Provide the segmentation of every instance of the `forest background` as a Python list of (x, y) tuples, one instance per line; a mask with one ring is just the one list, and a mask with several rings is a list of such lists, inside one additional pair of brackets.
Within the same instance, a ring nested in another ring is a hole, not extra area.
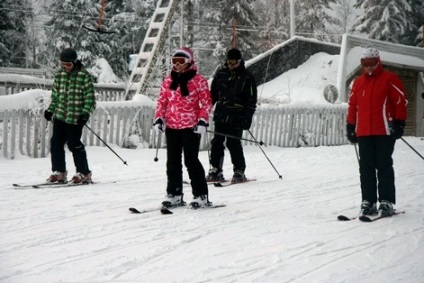
[[(108, 33), (91, 32), (85, 28), (97, 29), (101, 4), (101, 0), (66, 0), (62, 1), (42, 0), (0, 0), (0, 67), (14, 67), (42, 69), (48, 78), (52, 76), (58, 66), (59, 53), (63, 48), (71, 46), (78, 50), (79, 57), (98, 81), (97, 71), (106, 60), (117, 77), (104, 83), (127, 83), (130, 74), (129, 65), (130, 55), (138, 53), (149, 25), (150, 19), (159, 0), (107, 0), (100, 28)], [(226, 51), (234, 44), (243, 51), (244, 59), (247, 60), (290, 38), (290, 0), (183, 0), (183, 6), (175, 11), (166, 43), (157, 67), (161, 69), (160, 74), (168, 73), (170, 65), (166, 63), (173, 50), (181, 45), (189, 46), (195, 51), (195, 57), (201, 73), (209, 79), (224, 59)], [(341, 37), (343, 33), (360, 34), (373, 39), (414, 46), (422, 46), (424, 15), (424, 0), (383, 0), (379, 1), (365, 0), (295, 0), (295, 9), (296, 35), (312, 38), (327, 42), (341, 43)], [(233, 37), (235, 25), (237, 30), (236, 41)], [(183, 32), (183, 43), (181, 44), (181, 29)]]

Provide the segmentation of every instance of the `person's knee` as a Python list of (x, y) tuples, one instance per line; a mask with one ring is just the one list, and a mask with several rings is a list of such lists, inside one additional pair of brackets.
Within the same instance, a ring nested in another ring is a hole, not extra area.
[(85, 151), (84, 143), (83, 145), (81, 142), (73, 143), (71, 142), (70, 144), (68, 141), (68, 147), (71, 152), (81, 152)]

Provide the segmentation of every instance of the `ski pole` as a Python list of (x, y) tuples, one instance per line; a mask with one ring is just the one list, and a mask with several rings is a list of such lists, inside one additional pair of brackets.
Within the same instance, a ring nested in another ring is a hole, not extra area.
[(355, 150), (358, 162), (359, 165), (359, 156), (358, 152), (357, 145), (358, 144), (354, 143)]
[(159, 132), (158, 137), (156, 148), (156, 154), (154, 160), (156, 163), (158, 160), (158, 154), (160, 143), (161, 145), (162, 132)]
[[(260, 150), (261, 150), (264, 155), (275, 171), (278, 175), (281, 180), (282, 178), (282, 174), (281, 176), (275, 167), (266, 154), (260, 145), (262, 144), (257, 142), (259, 145)], [(256, 139), (253, 135), (249, 129), (248, 131), (249, 133), (255, 141), (256, 143)]]
[(412, 150), (424, 160), (424, 157), (414, 148), (402, 137), (401, 136), (402, 141), (406, 143)]
[(102, 139), (86, 124), (85, 123), (85, 127), (87, 127), (99, 140), (103, 142), (103, 144), (109, 148), (121, 161), (123, 161), (124, 166), (125, 165), (128, 165), (127, 162), (122, 159), (108, 144)]
[(235, 136), (227, 134), (216, 132), (208, 130), (206, 130), (207, 132), (218, 135), (228, 137), (230, 138), (242, 140), (254, 143), (261, 145), (263, 145), (265, 144), (261, 141), (257, 142), (259, 141), (247, 139), (240, 137)]

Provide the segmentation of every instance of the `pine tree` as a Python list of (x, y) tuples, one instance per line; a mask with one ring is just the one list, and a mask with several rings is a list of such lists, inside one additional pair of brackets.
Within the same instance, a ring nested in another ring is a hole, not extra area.
[(255, 6), (255, 11), (258, 15), (259, 21), (259, 30), (256, 42), (259, 53), (261, 53), (286, 40), (290, 37), (289, 30), (290, 32), (290, 0), (270, 0), (268, 1), (256, 1)]
[[(102, 8), (100, 0), (68, 0), (66, 1), (55, 1), (51, 4), (50, 11), (52, 11), (50, 20), (45, 23), (45, 31), (48, 39), (47, 46), (49, 57), (54, 59), (50, 64), (57, 65), (57, 61), (58, 55), (63, 48), (68, 47), (72, 47), (76, 49), (80, 58), (85, 66), (89, 67), (92, 66), (97, 58), (105, 58), (114, 71), (119, 77), (124, 78), (129, 74), (127, 69), (129, 54), (137, 53), (143, 39), (145, 31), (145, 18), (137, 17), (137, 12), (142, 15), (145, 11), (139, 7), (136, 12), (133, 1), (108, 0), (103, 10), (102, 18), (100, 14)], [(154, 5), (154, 0), (143, 2), (142, 8), (149, 8), (151, 12)]]
[(352, 31), (366, 33), (369, 38), (396, 43), (405, 43), (405, 35), (411, 33), (414, 29), (413, 21), (408, 16), (412, 11), (409, 3), (405, 0), (382, 0), (378, 1), (372, 0), (357, 0), (355, 7), (359, 7), (364, 10), (364, 14), (358, 17), (355, 21), (355, 23), (352, 28)]
[(301, 1), (295, 1), (296, 21), (296, 34), (307, 37), (311, 37), (331, 42), (335, 40), (329, 34), (327, 30), (327, 26), (332, 25), (339, 25), (340, 21), (336, 18), (330, 15), (328, 12), (330, 9), (330, 4), (338, 2), (336, 0), (305, 0)]
[[(208, 31), (205, 35), (204, 29), (194, 34), (194, 43), (199, 42), (207, 49), (212, 49), (211, 55), (208, 58), (212, 56), (215, 60), (208, 59), (218, 66), (224, 60), (226, 51), (234, 46), (242, 51), (243, 56), (245, 60), (252, 58), (255, 54), (256, 50), (256, 45), (253, 39), (250, 29), (256, 29), (258, 20), (252, 6), (253, 0), (203, 0), (197, 5), (202, 5), (200, 18), (202, 19), (202, 23), (208, 25)], [(236, 37), (234, 38), (233, 26), (236, 32)]]
[(424, 1), (422, 0), (408, 0), (411, 6), (411, 10), (408, 14), (408, 18), (409, 18), (413, 21), (414, 27), (412, 31), (408, 34), (406, 34), (405, 41), (404, 45), (405, 44), (416, 46), (424, 47), (423, 41), (424, 17)]
[(26, 52), (28, 49), (27, 25), (29, 20), (34, 17), (33, 11), (28, 1), (26, 0), (4, 0), (0, 2), (0, 66), (17, 67), (27, 67), (27, 59)]

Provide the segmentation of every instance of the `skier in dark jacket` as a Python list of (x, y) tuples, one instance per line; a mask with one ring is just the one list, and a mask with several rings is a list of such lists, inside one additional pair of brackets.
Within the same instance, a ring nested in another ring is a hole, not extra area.
[[(211, 168), (206, 178), (208, 182), (220, 181), (224, 180), (222, 167), (224, 158), (225, 142), (230, 152), (231, 159), (233, 166), (233, 175), (232, 182), (242, 182), (246, 180), (245, 173), (246, 165), (240, 138), (242, 137), (243, 130), (250, 129), (257, 102), (257, 89), (256, 82), (252, 74), (245, 69), (245, 65), (241, 53), (238, 49), (230, 49), (227, 53), (225, 67), (217, 71), (212, 82), (211, 88), (212, 102), (215, 106), (214, 115), (213, 117), (215, 134), (211, 142), (211, 149), (210, 162)], [(224, 135), (231, 135), (239, 138), (231, 138)]]
[(67, 174), (65, 158), (65, 151), (64, 147), (66, 143), (73, 156), (76, 172), (71, 181), (74, 183), (91, 183), (91, 172), (88, 165), (87, 156), (84, 145), (81, 141), (83, 127), (87, 122), (91, 113), (95, 108), (96, 103), (93, 84), (91, 76), (77, 58), (77, 54), (75, 50), (71, 48), (65, 48), (60, 55), (60, 61), (61, 67), (55, 75), (53, 85), (50, 105), (44, 114), (45, 119), (53, 122), (53, 134), (51, 140), (51, 159), (53, 172), (47, 180), (48, 182), (59, 183), (67, 183)]

